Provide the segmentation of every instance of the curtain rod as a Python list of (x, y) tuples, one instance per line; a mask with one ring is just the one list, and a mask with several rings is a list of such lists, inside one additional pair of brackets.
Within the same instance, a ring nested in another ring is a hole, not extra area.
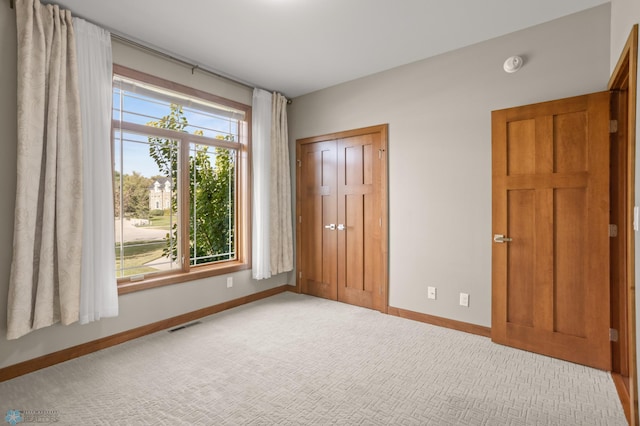
[(154, 55), (162, 57), (181, 64), (191, 69), (192, 74), (194, 74), (196, 69), (219, 78), (223, 78), (248, 88), (254, 88), (255, 86), (240, 80), (226, 76), (202, 67), (199, 65), (191, 63), (185, 60), (159, 50), (153, 48), (115, 33), (111, 32), (111, 38), (131, 46), (150, 53)]
[[(177, 57), (128, 38), (119, 34), (110, 31), (111, 38), (139, 49), (184, 65), (190, 68), (193, 75), (197, 69), (198, 70), (216, 77), (224, 79), (251, 89), (256, 88), (256, 86), (241, 80), (200, 66), (200, 65), (191, 63), (186, 60)], [(9, 0), (10, 8), (14, 10), (15, 4), (15, 0)], [(291, 104), (292, 100), (287, 97), (287, 104)], [(273, 93), (273, 90), (263, 89)]]
[[(256, 86), (243, 81), (206, 68), (201, 67), (200, 65), (191, 63), (186, 60), (176, 57), (172, 55), (148, 46), (115, 33), (111, 32), (111, 38), (123, 43), (158, 56), (165, 58), (191, 68), (192, 75), (197, 70), (213, 76), (227, 80), (251, 89), (255, 88)], [(287, 98), (287, 104), (291, 104), (292, 100)], [(272, 92), (274, 91), (268, 90), (266, 90)]]
[[(195, 65), (183, 59), (178, 58), (167, 53), (158, 50), (141, 43), (134, 41), (121, 35), (110, 31), (111, 38), (147, 52), (154, 54), (154, 55), (163, 57), (191, 68), (192, 74), (198, 69), (204, 72), (212, 75), (216, 77), (225, 79), (241, 85), (245, 87), (253, 89), (255, 86), (235, 78), (232, 78), (226, 75), (203, 68), (196, 64)], [(15, 0), (9, 0), (10, 9), (15, 9)]]

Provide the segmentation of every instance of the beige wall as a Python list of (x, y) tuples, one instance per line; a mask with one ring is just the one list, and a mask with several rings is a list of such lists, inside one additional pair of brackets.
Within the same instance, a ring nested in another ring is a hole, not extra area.
[[(609, 74), (610, 6), (606, 4), (571, 16), (432, 58), (296, 98), (289, 110), (291, 152), (295, 153), (296, 139), (389, 122), (390, 306), (486, 326), (491, 326), (491, 110), (605, 90)], [(514, 54), (525, 56), (525, 67), (516, 74), (506, 74), (502, 69), (503, 60)], [(470, 293), (470, 306), (466, 308), (458, 305), (458, 292)], [(427, 300), (427, 286), (436, 286), (439, 292), (437, 301)]]
[[(6, 330), (6, 306), (12, 248), (16, 171), (16, 31), (14, 11), (4, 5), (0, 9), (0, 50), (2, 57), (0, 64), (0, 128), (2, 132), (2, 154), (0, 158), (0, 195), (4, 208), (0, 210), (0, 298), (0, 368), (79, 344), (209, 306), (288, 283), (288, 276), (282, 275), (260, 282), (252, 280), (250, 270), (234, 273), (234, 288), (226, 289), (226, 276), (217, 277), (120, 296), (120, 317), (86, 325), (54, 326), (36, 331), (19, 339), (10, 341), (5, 340)], [(190, 69), (123, 45), (114, 44), (114, 62), (250, 105), (253, 92), (248, 88), (197, 72), (193, 76)]]

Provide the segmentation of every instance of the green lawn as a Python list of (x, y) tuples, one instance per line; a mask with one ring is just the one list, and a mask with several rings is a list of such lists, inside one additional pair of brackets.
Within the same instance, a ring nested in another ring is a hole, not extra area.
[[(124, 249), (124, 268), (132, 268), (124, 271), (125, 276), (150, 273), (158, 271), (155, 268), (144, 266), (144, 264), (162, 257), (162, 252), (165, 245), (165, 241), (137, 241), (134, 246), (125, 244)], [(116, 243), (116, 276), (119, 277), (123, 276), (123, 271), (121, 271), (120, 247)]]
[[(150, 225), (144, 226), (142, 228), (155, 229), (164, 229), (168, 231), (170, 230), (170, 217), (168, 214), (161, 216), (154, 216), (150, 218)], [(173, 223), (176, 223), (178, 217), (174, 215), (173, 218)]]

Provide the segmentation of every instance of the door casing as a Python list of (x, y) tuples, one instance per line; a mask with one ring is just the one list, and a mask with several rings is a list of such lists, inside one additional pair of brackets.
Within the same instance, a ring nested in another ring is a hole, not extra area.
[(635, 197), (636, 116), (638, 43), (638, 26), (636, 23), (632, 29), (609, 81), (608, 90), (620, 93), (612, 107), (613, 116), (618, 120), (618, 131), (611, 136), (620, 154), (618, 163), (612, 161), (612, 175), (616, 175), (618, 192), (612, 202), (617, 203), (613, 211), (623, 224), (618, 235), (617, 246), (611, 259), (611, 268), (619, 274), (613, 277), (618, 282), (612, 282), (612, 291), (622, 295), (611, 302), (612, 326), (620, 327), (620, 338), (624, 340), (618, 345), (612, 345), (613, 365), (613, 377), (630, 425), (640, 425), (638, 414), (637, 360), (636, 345), (635, 262), (635, 232), (633, 228)]

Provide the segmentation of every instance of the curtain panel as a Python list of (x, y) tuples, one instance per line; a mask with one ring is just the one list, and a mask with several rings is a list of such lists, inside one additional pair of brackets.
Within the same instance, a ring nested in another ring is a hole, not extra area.
[(257, 280), (271, 277), (270, 243), (270, 201), (271, 179), (270, 175), (271, 151), (272, 95), (267, 91), (255, 88), (253, 93), (252, 112), (252, 162), (253, 168), (252, 239), (252, 277)]
[(113, 186), (111, 155), (112, 64), (112, 50), (110, 33), (95, 25), (78, 18), (72, 18), (76, 39), (80, 102), (81, 108), (83, 151), (83, 180), (85, 190), (83, 196), (83, 226), (80, 307), (79, 322), (83, 324), (98, 320), (103, 317), (113, 317), (118, 315), (118, 301), (117, 282), (115, 274), (115, 254)]
[(254, 279), (265, 279), (280, 273), (291, 271), (293, 267), (292, 214), (287, 114), (286, 112), (287, 100), (283, 95), (255, 88), (253, 96), (252, 149), (253, 165), (252, 266)]
[(75, 40), (71, 14), (55, 5), (41, 5), (38, 0), (17, 0), (16, 5), (17, 33), (18, 37), (17, 178), (13, 254), (8, 297), (7, 339), (15, 339), (31, 331), (59, 322), (69, 324), (79, 320), (82, 228), (83, 224), (82, 205), (82, 148)]
[(276, 274), (291, 271), (293, 267), (292, 216), (290, 169), (289, 156), (287, 110), (287, 100), (282, 94), (274, 93), (272, 97), (271, 153), (271, 180), (270, 249), (271, 273)]

